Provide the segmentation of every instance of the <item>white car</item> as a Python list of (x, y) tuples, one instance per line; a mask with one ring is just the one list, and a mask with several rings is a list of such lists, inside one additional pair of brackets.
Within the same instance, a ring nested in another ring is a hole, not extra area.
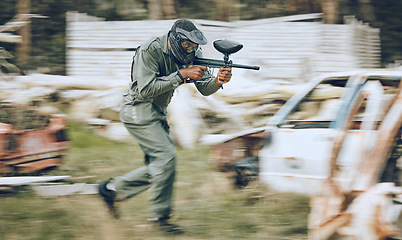
[[(303, 89), (292, 97), (271, 119), (265, 130), (268, 136), (263, 147), (259, 152), (259, 179), (275, 191), (300, 193), (310, 195), (317, 194), (324, 181), (337, 172), (341, 172), (337, 177), (344, 187), (349, 186), (354, 176), (359, 169), (360, 159), (370, 157), (370, 150), (376, 142), (379, 127), (392, 105), (401, 88), (402, 71), (382, 70), (361, 70), (357, 71), (332, 74), (314, 79)], [(400, 138), (400, 134), (395, 135)]]

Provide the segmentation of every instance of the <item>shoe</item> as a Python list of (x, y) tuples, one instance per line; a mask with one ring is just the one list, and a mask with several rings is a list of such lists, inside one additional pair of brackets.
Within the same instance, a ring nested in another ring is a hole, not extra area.
[(98, 192), (101, 197), (102, 197), (108, 208), (113, 217), (117, 219), (120, 217), (115, 205), (116, 200), (115, 202), (116, 195), (115, 191), (110, 190), (106, 188), (106, 184), (107, 185), (109, 181), (102, 181), (104, 182), (100, 182), (98, 186)]
[(170, 234), (180, 234), (184, 233), (184, 232), (183, 228), (177, 225), (170, 223), (169, 223), (167, 219), (160, 219), (154, 222), (160, 230)]

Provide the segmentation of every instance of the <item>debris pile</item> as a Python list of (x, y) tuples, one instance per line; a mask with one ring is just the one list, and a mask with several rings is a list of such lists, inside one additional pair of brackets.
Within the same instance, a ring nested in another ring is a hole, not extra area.
[(60, 165), (62, 157), (68, 147), (68, 141), (65, 132), (66, 123), (63, 116), (46, 114), (19, 106), (2, 103), (0, 106), (0, 176), (12, 175), (35, 172), (52, 167)]
[[(196, 143), (202, 141), (206, 135), (222, 135), (235, 133), (243, 130), (266, 125), (268, 120), (296, 91), (298, 87), (295, 83), (287, 82), (282, 80), (262, 81), (258, 83), (248, 84), (244, 79), (234, 79), (225, 88), (210, 96), (206, 97), (197, 92), (193, 84), (184, 85), (177, 89), (169, 109), (169, 120), (172, 127), (172, 131), (178, 144), (185, 147), (191, 147)], [(48, 75), (39, 74), (0, 79), (0, 99), (14, 104), (33, 105), (40, 111), (48, 113), (61, 113), (52, 105), (47, 102), (58, 101), (70, 118), (87, 123), (98, 133), (111, 139), (124, 141), (132, 140), (128, 133), (119, 121), (119, 112), (122, 94), (126, 91), (129, 83), (127, 79), (110, 79)]]

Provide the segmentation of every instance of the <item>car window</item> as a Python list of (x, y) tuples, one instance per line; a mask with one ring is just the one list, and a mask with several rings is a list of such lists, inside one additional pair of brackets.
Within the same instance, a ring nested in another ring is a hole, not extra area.
[[(377, 117), (375, 125), (373, 129), (377, 130), (386, 114), (394, 101), (397, 94), (398, 89), (400, 82), (400, 77), (384, 76), (371, 76), (367, 78), (367, 83), (373, 83), (375, 82), (378, 87), (383, 93), (380, 100), (381, 104), (380, 112)], [(357, 113), (354, 117), (353, 122), (349, 130), (361, 130), (361, 123), (364, 116), (365, 111), (367, 104), (367, 98), (365, 97), (357, 112)]]
[(346, 76), (341, 78), (329, 78), (324, 80), (313, 89), (295, 106), (288, 116), (288, 117), (280, 126), (284, 128), (328, 128), (330, 122), (335, 120), (341, 103), (340, 98), (345, 90), (348, 78)]
[[(335, 121), (339, 114), (343, 114), (340, 108), (342, 104), (341, 97), (349, 86), (347, 85), (349, 77), (342, 77), (328, 78), (324, 80), (314, 88), (299, 102), (295, 106), (284, 121), (280, 124), (278, 126), (282, 128), (292, 128), (296, 129), (311, 128), (329, 128), (331, 122)], [(382, 114), (380, 114), (377, 124), (378, 127), (382, 119), (394, 100), (401, 80), (400, 76), (393, 76), (373, 75), (364, 77), (367, 82), (378, 81), (382, 87), (384, 92), (382, 103)], [(359, 126), (361, 114), (357, 114), (355, 121), (356, 124), (352, 125), (352, 129), (359, 129)], [(359, 110), (359, 113), (364, 113), (365, 105), (364, 103)]]

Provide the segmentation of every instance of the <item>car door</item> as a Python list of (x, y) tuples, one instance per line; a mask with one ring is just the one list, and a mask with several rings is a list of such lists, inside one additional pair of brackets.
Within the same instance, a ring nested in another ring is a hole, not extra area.
[[(311, 210), (309, 216), (309, 239), (330, 239), (336, 232), (338, 238), (369, 239), (384, 239), (395, 235), (402, 226), (402, 220), (400, 200), (402, 195), (401, 182), (401, 151), (402, 147), (401, 132), (402, 100), (401, 95), (400, 76), (380, 77), (368, 77), (366, 82), (356, 96), (348, 118), (335, 139), (331, 160), (331, 172), (329, 177), (320, 188), (319, 193), (312, 197), (310, 203)], [(400, 233), (397, 238), (401, 238)]]
[(283, 119), (274, 126), (269, 129), (270, 133), (269, 145), (267, 143), (260, 152), (260, 178), (272, 188), (279, 191), (294, 192), (313, 194), (320, 185), (322, 181), (328, 177), (330, 170), (328, 161), (322, 161), (329, 158), (333, 145), (334, 138), (339, 130), (333, 127), (335, 121), (339, 121), (339, 116), (346, 116), (342, 111), (348, 111), (348, 107), (343, 104), (355, 88), (351, 87), (347, 87), (348, 77), (339, 80), (323, 81), (308, 92), (300, 101), (296, 103), (289, 112), (284, 114)]
[(367, 81), (361, 89), (361, 93), (358, 94), (360, 100), (354, 102), (354, 106), (350, 109), (354, 112), (349, 119), (348, 122), (340, 134), (341, 138), (337, 138), (339, 142), (338, 149), (335, 145), (331, 152), (333, 160), (337, 162), (333, 165), (332, 170), (336, 171), (336, 180), (337, 180), (341, 190), (346, 190), (350, 188), (350, 184), (357, 172), (359, 160), (363, 158), (368, 158), (370, 152), (377, 140), (378, 127), (382, 119), (381, 118), (384, 112), (383, 104), (385, 96), (383, 86), (379, 81)]

